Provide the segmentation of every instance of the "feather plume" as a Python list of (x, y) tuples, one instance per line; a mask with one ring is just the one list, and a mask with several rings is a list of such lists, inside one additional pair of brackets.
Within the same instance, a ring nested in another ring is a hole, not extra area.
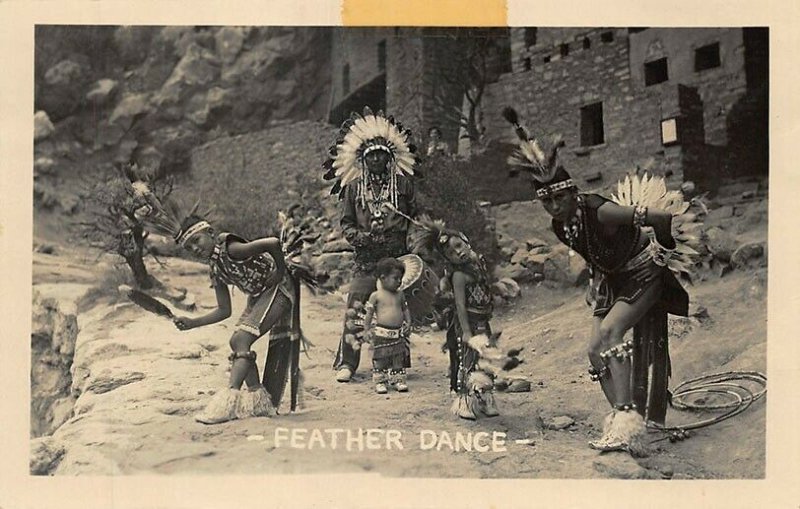
[(519, 118), (517, 112), (512, 107), (508, 107), (503, 108), (502, 113), (503, 117), (510, 123), (515, 126), (519, 126)]
[(640, 174), (628, 174), (617, 186), (617, 192), (612, 195), (612, 200), (617, 204), (628, 207), (641, 206), (662, 210), (672, 214), (673, 237), (676, 241), (676, 247), (666, 266), (677, 275), (691, 275), (697, 261), (698, 253), (693, 246), (699, 247), (699, 236), (702, 231), (702, 224), (698, 219), (697, 214), (687, 212), (692, 204), (685, 201), (681, 192), (677, 190), (668, 190), (665, 181), (662, 177), (646, 173)]

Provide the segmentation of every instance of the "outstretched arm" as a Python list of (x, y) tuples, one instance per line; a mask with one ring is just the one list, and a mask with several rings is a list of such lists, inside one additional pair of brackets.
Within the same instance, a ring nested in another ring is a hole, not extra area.
[[(673, 248), (675, 244), (672, 235), (672, 214), (663, 210), (652, 208), (646, 208), (641, 226), (651, 226), (655, 233), (657, 241), (666, 248)], [(624, 226), (628, 226), (634, 223), (636, 211), (636, 207), (622, 206), (612, 202), (606, 202), (598, 208), (597, 213), (598, 219), (603, 225)]]
[(231, 316), (231, 304), (230, 293), (227, 286), (224, 283), (217, 281), (214, 286), (217, 300), (217, 308), (209, 313), (196, 318), (182, 317), (184, 316), (175, 317), (173, 321), (176, 327), (180, 330), (186, 330), (219, 322)]

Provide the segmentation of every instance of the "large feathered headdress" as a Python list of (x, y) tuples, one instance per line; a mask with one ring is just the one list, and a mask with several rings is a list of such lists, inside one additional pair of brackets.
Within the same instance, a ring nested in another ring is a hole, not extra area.
[(516, 111), (510, 107), (505, 107), (502, 113), (504, 117), (514, 128), (514, 132), (518, 139), (518, 146), (510, 156), (507, 161), (513, 168), (510, 172), (513, 177), (521, 171), (529, 172), (533, 179), (533, 184), (538, 198), (542, 198), (554, 192), (574, 186), (573, 182), (566, 170), (558, 164), (558, 150), (566, 145), (560, 136), (556, 136), (550, 144), (549, 150), (545, 150), (538, 139), (531, 137), (525, 127), (521, 125)]
[(364, 158), (371, 151), (382, 150), (390, 155), (389, 169), (392, 201), (396, 206), (396, 176), (412, 176), (414, 172), (416, 147), (410, 143), (412, 132), (391, 116), (386, 117), (381, 110), (376, 114), (365, 106), (362, 116), (354, 112), (342, 125), (334, 145), (329, 148), (329, 157), (323, 164), (325, 180), (334, 180), (330, 195), (338, 194), (340, 198), (344, 187), (353, 182), (363, 182), (366, 170)]

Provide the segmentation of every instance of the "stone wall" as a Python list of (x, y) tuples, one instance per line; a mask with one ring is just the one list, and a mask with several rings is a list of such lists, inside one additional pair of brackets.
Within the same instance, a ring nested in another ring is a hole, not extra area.
[[(694, 29), (653, 28), (630, 35), (630, 64), (632, 85), (635, 92), (644, 89), (644, 63), (662, 57), (667, 57), (669, 81), (646, 88), (665, 87), (680, 84), (696, 87), (704, 108), (705, 142), (712, 145), (726, 145), (728, 141), (726, 129), (726, 118), (732, 107), (746, 91), (746, 82), (743, 33), (742, 28), (700, 28)], [(694, 70), (696, 48), (719, 42), (720, 66), (698, 72)]]
[[(523, 54), (531, 60), (531, 70), (525, 70), (517, 65), (519, 60), (515, 52), (514, 65), (518, 72), (505, 75), (489, 88), (485, 101), (487, 132), (490, 138), (510, 141), (514, 138), (510, 127), (499, 113), (508, 104), (515, 107), (533, 134), (540, 136), (561, 133), (567, 145), (561, 153), (561, 159), (583, 189), (598, 189), (613, 184), (628, 171), (651, 160), (650, 166), (658, 174), (669, 169), (660, 136), (661, 102), (663, 93), (648, 91), (637, 94), (632, 85), (626, 31), (599, 28), (577, 32), (563, 32), (571, 37), (558, 40), (558, 46), (537, 45), (525, 48)], [(602, 101), (604, 142), (595, 146), (581, 147), (581, 108)], [(524, 47), (524, 29), (512, 30), (512, 52), (520, 50), (520, 37)], [(562, 56), (560, 44), (569, 44), (568, 54)], [(612, 32), (612, 40), (603, 43), (602, 34)], [(588, 40), (589, 48), (584, 47), (584, 40)]]
[(313, 210), (317, 203), (317, 194), (329, 185), (322, 179), (323, 171), (321, 166), (326, 157), (327, 150), (336, 138), (336, 128), (323, 123), (306, 121), (272, 126), (265, 130), (240, 136), (223, 138), (197, 148), (191, 151), (191, 170), (179, 183), (181, 196), (193, 201), (201, 196), (205, 205), (214, 205), (214, 215), (219, 225), (251, 238), (275, 233), (277, 211), (296, 203), (302, 203)]

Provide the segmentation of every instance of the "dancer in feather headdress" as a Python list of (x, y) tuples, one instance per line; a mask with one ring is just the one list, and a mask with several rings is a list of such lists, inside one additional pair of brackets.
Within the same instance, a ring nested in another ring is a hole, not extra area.
[[(408, 217), (416, 216), (416, 205), (413, 181), (416, 148), (410, 143), (411, 133), (392, 117), (385, 117), (382, 112), (374, 113), (366, 107), (362, 115), (354, 113), (342, 126), (335, 144), (330, 148), (329, 157), (323, 164), (325, 179), (335, 181), (330, 194), (338, 195), (342, 203), (341, 225), (346, 239), (355, 248), (354, 273), (349, 292), (347, 306), (350, 315), (362, 312), (364, 303), (376, 288), (376, 281), (373, 272), (378, 261), (387, 257), (396, 257), (407, 254), (406, 239), (409, 223)], [(348, 382), (359, 366), (360, 352), (346, 338), (361, 336), (362, 326), (347, 317), (334, 364), (337, 381)]]
[[(675, 277), (691, 270), (694, 251), (690, 246), (692, 225), (697, 217), (686, 212), (689, 206), (679, 192), (668, 192), (661, 177), (629, 177), (619, 185), (617, 196), (610, 200), (595, 194), (580, 194), (568, 173), (558, 162), (558, 150), (564, 143), (557, 138), (547, 150), (522, 127), (514, 109), (506, 108), (502, 114), (514, 127), (519, 146), (508, 160), (514, 172), (525, 171), (531, 174), (535, 194), (552, 218), (552, 227), (558, 238), (570, 248), (570, 256), (577, 252), (586, 260), (592, 276), (591, 293), (594, 304), (592, 333), (589, 346), (590, 376), (599, 383), (613, 409), (606, 419), (603, 436), (589, 445), (600, 450), (628, 449), (632, 454), (645, 454), (642, 441), (646, 420), (663, 424), (669, 397), (667, 385), (670, 369), (667, 341), (667, 313), (686, 316), (688, 311), (688, 295)], [(624, 341), (625, 333), (633, 327), (633, 340)]]
[(494, 398), (494, 378), (499, 370), (510, 369), (518, 364), (519, 360), (500, 353), (497, 347), (497, 336), (492, 333), (490, 322), (493, 312), (493, 299), (485, 259), (473, 250), (467, 237), (461, 232), (450, 229), (440, 220), (432, 220), (423, 214), (416, 223), (410, 237), (411, 250), (419, 254), (437, 252), (445, 259), (445, 291), (453, 296), (452, 305), (444, 311), (447, 333), (446, 345), (450, 356), (450, 389), (456, 396), (452, 409), (455, 414), (464, 419), (475, 420), (480, 414), (490, 417), (499, 415)]
[[(173, 201), (162, 205), (149, 191), (145, 182), (133, 182), (132, 188), (143, 204), (137, 210), (137, 215), (149, 231), (171, 236), (177, 244), (209, 264), (212, 283), (216, 293), (217, 309), (198, 317), (177, 316), (173, 320), (177, 328), (184, 331), (224, 320), (231, 315), (231, 299), (229, 285), (235, 286), (247, 295), (247, 305), (237, 323), (236, 330), (230, 340), (231, 366), (228, 390), (217, 392), (204, 410), (194, 418), (206, 424), (216, 424), (238, 418), (275, 415), (283, 394), (287, 379), (291, 379), (291, 409), (295, 411), (300, 393), (299, 349), (303, 339), (299, 321), (299, 283), (301, 279), (302, 267), (294, 259), (305, 237), (285, 215), (281, 215), (282, 227), (281, 239), (272, 237), (249, 241), (228, 231), (217, 235), (210, 224), (197, 214), (197, 204), (185, 219)], [(263, 379), (259, 378), (255, 352), (251, 350), (252, 343), (267, 332), (271, 333)], [(247, 384), (248, 391), (240, 391), (243, 382)]]

